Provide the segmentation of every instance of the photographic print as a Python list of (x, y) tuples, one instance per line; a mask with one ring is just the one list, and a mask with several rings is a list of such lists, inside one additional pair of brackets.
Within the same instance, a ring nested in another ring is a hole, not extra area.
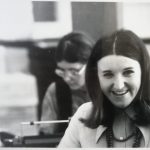
[(143, 147), (150, 147), (150, 96), (149, 92), (150, 88), (150, 63), (149, 59), (150, 51), (150, 2), (146, 1), (130, 1), (126, 0), (122, 1), (68, 0), (2, 0), (0, 3), (0, 147), (3, 148), (58, 148), (98, 148), (117, 147), (122, 148)]

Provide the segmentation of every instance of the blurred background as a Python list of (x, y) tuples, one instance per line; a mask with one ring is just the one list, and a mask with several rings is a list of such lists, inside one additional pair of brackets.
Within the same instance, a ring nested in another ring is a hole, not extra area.
[(95, 41), (102, 36), (109, 34), (118, 29), (125, 28), (133, 31), (142, 38), (149, 50), (150, 50), (150, 3), (146, 2), (80, 2), (72, 1), (32, 0), (1, 0), (0, 3), (0, 131), (7, 131), (19, 135), (32, 135), (37, 134), (37, 129), (30, 126), (21, 127), (20, 122), (40, 120), (42, 99), (48, 86), (57, 77), (54, 72), (55, 67), (54, 54), (58, 41), (63, 35), (72, 31), (79, 31), (84, 32), (92, 37)]

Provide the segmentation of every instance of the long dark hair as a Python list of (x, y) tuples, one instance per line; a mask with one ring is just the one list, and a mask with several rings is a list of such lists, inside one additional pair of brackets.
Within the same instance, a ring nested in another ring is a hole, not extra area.
[[(59, 109), (58, 114), (58, 118), (56, 119), (61, 120), (67, 120), (71, 115), (72, 117), (72, 103), (71, 99), (72, 99), (71, 95), (71, 91), (68, 85), (60, 78), (58, 80), (57, 78), (56, 85), (56, 94), (57, 104)], [(58, 129), (58, 132), (64, 132), (68, 125), (65, 122), (64, 124), (59, 124), (58, 127), (59, 125)]]
[(137, 61), (138, 61), (141, 67), (142, 76), (141, 79), (141, 86), (137, 95), (134, 100), (132, 104), (136, 115), (130, 118), (137, 124), (142, 125), (150, 124), (150, 60), (149, 55), (142, 40), (135, 34), (131, 31), (127, 30), (119, 30), (114, 33), (110, 36), (104, 37), (98, 40), (94, 47), (91, 55), (88, 62), (86, 70), (86, 76), (85, 76), (87, 88), (93, 104), (93, 106), (91, 114), (87, 120), (83, 119), (80, 120), (85, 123), (85, 125), (91, 128), (95, 128), (99, 125), (101, 124), (105, 126), (107, 126), (111, 123), (113, 122), (114, 114), (114, 107), (109, 101), (103, 93), (100, 87), (98, 76), (97, 67), (97, 62), (102, 58), (105, 56), (113, 54), (114, 55), (120, 55), (128, 57)]

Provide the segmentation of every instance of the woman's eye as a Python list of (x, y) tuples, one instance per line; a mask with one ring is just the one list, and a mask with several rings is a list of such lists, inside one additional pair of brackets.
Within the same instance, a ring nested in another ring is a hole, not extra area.
[(127, 70), (123, 73), (125, 76), (129, 76), (135, 72), (132, 70)]
[(108, 79), (113, 77), (113, 74), (111, 73), (104, 73), (103, 76), (107, 78), (108, 78)]

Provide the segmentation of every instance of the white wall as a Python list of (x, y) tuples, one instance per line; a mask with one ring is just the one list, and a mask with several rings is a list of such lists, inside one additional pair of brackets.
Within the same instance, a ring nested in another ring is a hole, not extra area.
[(118, 28), (122, 28), (129, 29), (136, 33), (136, 34), (142, 38), (150, 38), (150, 3), (148, 2), (121, 2), (123, 3), (118, 3)]
[(30, 38), (31, 36), (32, 25), (33, 21), (32, 14), (32, 9), (30, 0), (1, 0), (0, 3), (0, 39), (3, 40), (10, 40), (23, 39)]

